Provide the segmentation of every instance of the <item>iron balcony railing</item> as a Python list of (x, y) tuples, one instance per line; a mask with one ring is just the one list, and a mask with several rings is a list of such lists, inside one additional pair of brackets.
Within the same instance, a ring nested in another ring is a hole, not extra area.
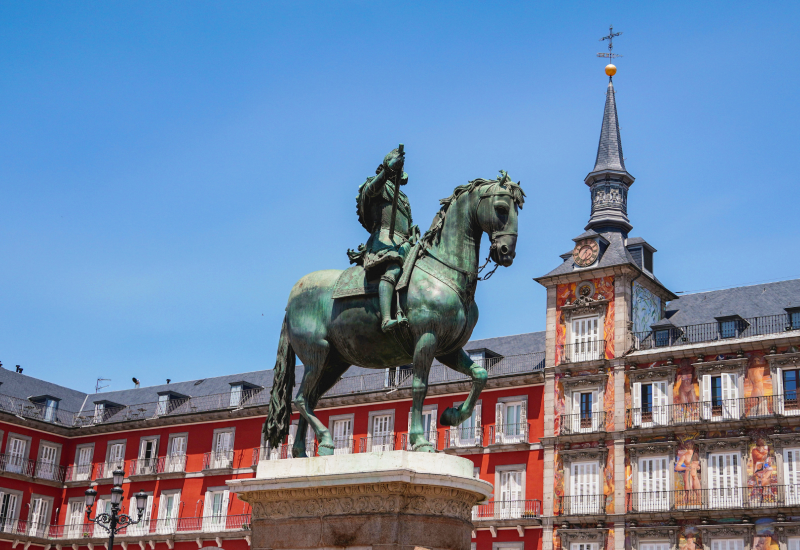
[(444, 430), (444, 436), (443, 440), (445, 449), (476, 448), (484, 447), (484, 434), (483, 427), (461, 427), (454, 427)]
[(669, 491), (628, 493), (626, 500), (627, 512), (652, 512), (680, 510), (723, 510), (745, 508), (782, 507), (780, 506), (794, 507), (800, 505), (800, 485), (770, 485), (759, 486)]
[(26, 476), (33, 477), (37, 461), (26, 459), (19, 455), (5, 454), (0, 454), (0, 471), (10, 473), (14, 473)]
[(92, 473), (94, 465), (90, 463), (78, 464), (69, 465), (66, 470), (65, 479), (66, 482), (71, 482), (88, 481), (92, 479)]
[[(360, 453), (369, 452), (383, 452), (397, 450), (401, 450), (405, 448), (405, 438), (396, 433), (391, 433), (383, 435), (370, 435), (366, 437), (360, 437), (359, 450)], [(407, 434), (402, 434), (402, 436), (407, 436)]]
[(26, 418), (48, 422), (61, 425), (72, 426), (74, 422), (74, 418), (76, 413), (69, 411), (59, 409), (47, 408), (44, 404), (34, 403), (28, 400), (6, 395), (0, 394), (0, 410)]
[[(251, 527), (251, 514), (241, 514), (239, 515), (211, 515), (204, 517), (174, 518), (162, 518), (150, 520), (144, 520), (140, 523), (123, 528), (117, 537), (137, 537), (162, 534), (197, 533), (209, 533), (239, 531), (249, 531)], [(85, 539), (107, 539), (108, 535), (104, 529), (96, 527), (94, 523), (75, 522), (56, 525), (49, 525), (40, 523), (32, 524), (23, 520), (0, 520), (0, 532), (23, 536), (54, 540)]]
[(158, 459), (159, 461), (157, 468), (159, 473), (182, 473), (186, 471), (186, 454), (173, 454), (171, 455), (167, 455)]
[(490, 426), (490, 434), (489, 436), (490, 444), (512, 444), (529, 443), (529, 435), (530, 431), (528, 422), (521, 423), (496, 425)]
[(128, 476), (137, 476), (154, 475), (160, 473), (159, 468), (161, 465), (163, 468), (163, 457), (160, 458), (155, 457), (151, 458), (139, 458), (130, 460)]
[(575, 414), (566, 414), (561, 416), (560, 431), (560, 435), (570, 435), (584, 433), (606, 432), (606, 415), (605, 411), (592, 411), (590, 412), (583, 412)]
[(225, 451), (217, 451), (204, 453), (202, 470), (208, 470), (231, 469), (233, 468), (234, 458), (234, 450), (227, 450)]
[(788, 392), (783, 395), (762, 396), (733, 399), (724, 399), (692, 403), (652, 406), (628, 409), (626, 413), (626, 429), (645, 428), (707, 422), (719, 422), (777, 417), (800, 416), (800, 402), (797, 392)]
[(606, 340), (593, 340), (567, 344), (559, 344), (557, 347), (556, 364), (562, 364), (575, 363), (605, 359), (606, 344)]
[(96, 464), (95, 473), (95, 479), (109, 479), (113, 478), (113, 472), (117, 469), (121, 469), (125, 472), (125, 460), (115, 461), (100, 463)]
[(781, 333), (794, 330), (800, 330), (800, 324), (788, 314), (765, 316), (742, 319), (734, 319), (694, 325), (659, 328), (650, 331), (634, 333), (634, 345), (635, 349), (641, 350), (708, 342), (730, 339), (735, 339)]
[(478, 505), (473, 508), (472, 519), (476, 522), (492, 520), (515, 519), (529, 518), (533, 519), (541, 517), (542, 504), (540, 500), (531, 499), (529, 500), (511, 500), (491, 501), (485, 504)]
[(36, 462), (34, 477), (38, 479), (59, 482), (63, 482), (65, 478), (65, 467), (49, 462), (40, 460)]
[(600, 495), (578, 495), (557, 497), (556, 502), (556, 515), (599, 515), (605, 513), (606, 503), (606, 495), (598, 494)]

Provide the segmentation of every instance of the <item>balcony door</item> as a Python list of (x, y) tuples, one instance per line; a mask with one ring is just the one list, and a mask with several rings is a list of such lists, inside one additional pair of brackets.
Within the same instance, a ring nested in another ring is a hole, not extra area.
[(637, 511), (640, 512), (663, 511), (669, 509), (668, 461), (667, 457), (641, 457), (638, 464), (639, 472), (638, 478)]
[(229, 490), (222, 491), (210, 491), (206, 493), (204, 508), (203, 530), (207, 532), (221, 531), (225, 529), (227, 524), (227, 511), (229, 499)]
[(704, 419), (714, 421), (734, 420), (739, 418), (739, 407), (737, 377), (737, 373), (722, 373), (718, 375), (703, 375), (702, 380), (702, 409)]
[(124, 469), (124, 443), (115, 443), (110, 446), (108, 459), (103, 477), (108, 478), (113, 477), (113, 471), (118, 468), (125, 470)]
[(185, 466), (186, 446), (186, 436), (174, 436), (170, 442), (170, 447), (167, 460), (166, 471), (171, 473), (184, 471)]
[(636, 427), (650, 427), (667, 425), (669, 420), (668, 393), (666, 381), (659, 381), (650, 383), (641, 383), (637, 382), (632, 384), (633, 425)]
[(57, 480), (57, 459), (58, 449), (54, 446), (42, 444), (41, 455), (36, 474), (40, 479)]
[(93, 447), (87, 447), (81, 447), (78, 451), (77, 462), (73, 478), (74, 481), (84, 481), (89, 479), (91, 474), (91, 463), (93, 452)]
[(141, 520), (137, 524), (128, 526), (127, 533), (129, 535), (143, 536), (151, 532), (151, 527), (150, 522), (152, 514), (153, 495), (148, 495), (145, 507), (140, 518), (136, 506), (136, 501), (135, 497), (131, 498), (129, 502), (129, 509), (133, 517)]
[(800, 448), (784, 449), (784, 479), (786, 504), (795, 506), (800, 504)]
[(26, 440), (13, 437), (9, 437), (7, 445), (7, 459), (5, 470), (9, 472), (18, 473), (22, 473), (23, 469), (23, 463), (26, 446)]
[(570, 486), (569, 505), (566, 515), (583, 514), (596, 514), (602, 512), (600, 504), (602, 499), (599, 488), (599, 468), (597, 462), (577, 462), (572, 464), (570, 479)]
[(709, 505), (713, 508), (725, 508), (738, 507), (742, 505), (740, 460), (739, 453), (718, 453), (709, 455)]
[(82, 536), (84, 511), (84, 499), (72, 500), (69, 503), (69, 508), (67, 530), (67, 538), (78, 538)]
[(334, 454), (352, 454), (352, 419), (350, 418), (335, 420), (333, 424)]
[(233, 432), (229, 431), (217, 433), (215, 442), (213, 455), (211, 463), (213, 469), (223, 469), (232, 467)]
[(0, 488), (0, 531), (6, 532), (10, 532), (14, 530), (16, 517), (17, 517), (17, 503), (18, 499), (16, 494), (10, 493), (4, 493)]
[(570, 550), (598, 550), (598, 543), (586, 542), (581, 542), (579, 543), (572, 543), (570, 546)]
[(500, 502), (496, 504), (496, 517), (504, 519), (521, 517), (524, 506), (524, 501), (522, 491), (522, 485), (524, 472), (520, 470), (513, 471), (500, 471)]
[(156, 469), (157, 439), (143, 439), (141, 443), (137, 472), (137, 474), (143, 475), (156, 473)]
[(639, 543), (639, 550), (670, 550), (671, 546), (668, 542), (655, 542), (651, 543)]
[(46, 536), (47, 527), (49, 522), (48, 509), (49, 502), (41, 498), (34, 498), (31, 503), (30, 520), (28, 528), (28, 532), (29, 536), (35, 536), (42, 537)]
[(372, 417), (371, 443), (370, 448), (371, 451), (380, 452), (393, 450), (393, 415), (377, 415)]
[(570, 348), (565, 358), (567, 362), (575, 362), (596, 360), (600, 358), (599, 325), (599, 318), (598, 316), (573, 319), (572, 324), (572, 339)]
[(161, 534), (175, 533), (177, 526), (178, 510), (180, 499), (180, 493), (172, 493), (166, 494), (162, 493), (160, 499), (160, 508), (157, 523), (157, 532)]
[(711, 541), (711, 550), (743, 550), (744, 548), (743, 539), (716, 539)]
[(592, 391), (582, 392), (576, 391), (573, 394), (572, 433), (590, 433), (599, 431), (599, 414), (598, 391)]

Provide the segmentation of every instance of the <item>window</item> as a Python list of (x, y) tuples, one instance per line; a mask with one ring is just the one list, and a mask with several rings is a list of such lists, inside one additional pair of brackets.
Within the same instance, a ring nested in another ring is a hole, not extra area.
[(718, 318), (719, 329), (720, 337), (724, 339), (727, 338), (741, 338), (745, 330), (749, 325), (745, 320), (737, 316), (732, 317), (724, 318)]
[(594, 514), (603, 512), (602, 502), (604, 505), (604, 498), (599, 488), (599, 467), (597, 462), (576, 462), (572, 464), (570, 474), (570, 492), (566, 514)]
[(658, 382), (646, 383), (633, 382), (632, 387), (632, 399), (633, 407), (632, 416), (634, 426), (643, 427), (650, 427), (654, 425), (666, 425), (668, 421), (668, 390), (666, 381), (656, 381)]
[(595, 316), (575, 319), (572, 322), (572, 346), (565, 358), (569, 362), (575, 362), (596, 360), (600, 358), (601, 344), (598, 340), (598, 336), (599, 318)]
[(511, 444), (525, 442), (527, 437), (527, 424), (526, 401), (517, 399), (506, 401), (499, 401), (496, 405), (495, 432), (495, 444)]
[[(449, 447), (465, 447), (478, 446), (482, 445), (481, 436), (481, 424), (482, 402), (479, 400), (474, 407), (471, 416), (458, 426), (451, 427), (449, 431), (450, 434)], [(458, 408), (464, 403), (458, 402), (453, 405)]]
[(504, 519), (509, 518), (517, 518), (521, 517), (524, 507), (523, 482), (524, 470), (512, 470), (495, 472), (499, 477), (499, 490), (500, 496), (499, 503), (495, 502), (495, 517)]
[(788, 550), (800, 550), (800, 538), (788, 538), (787, 541), (787, 546)]
[(231, 468), (233, 461), (233, 431), (227, 430), (215, 433), (214, 449), (211, 458), (211, 468), (216, 469), (224, 469)]
[(185, 468), (186, 450), (186, 435), (176, 435), (171, 437), (169, 444), (168, 453), (165, 466), (165, 471), (170, 473), (179, 472), (183, 472)]
[(78, 538), (82, 536), (84, 519), (84, 498), (78, 499), (71, 499), (69, 503), (66, 529), (68, 538)]
[(33, 496), (31, 500), (29, 524), (28, 529), (28, 535), (43, 537), (47, 536), (47, 528), (49, 525), (49, 500), (42, 497)]
[(598, 550), (598, 543), (586, 542), (581, 542), (579, 543), (572, 543), (570, 546), (570, 550)]
[(711, 550), (743, 550), (744, 547), (742, 539), (716, 539), (711, 541)]
[(11, 532), (14, 530), (18, 512), (18, 507), (19, 495), (0, 489), (0, 531), (7, 532)]
[(470, 359), (479, 366), (484, 367), (485, 365), (485, 351), (481, 350), (482, 351), (469, 351), (468, 354)]
[(95, 423), (99, 423), (103, 421), (104, 412), (105, 408), (105, 403), (95, 403), (95, 409), (93, 421)]
[(788, 311), (789, 321), (789, 326), (791, 330), (796, 330), (800, 329), (800, 309), (792, 310)]
[(799, 410), (800, 408), (798, 401), (798, 384), (800, 381), (799, 370), (784, 370), (782, 376), (783, 382), (784, 404), (784, 410)]
[(36, 471), (36, 476), (42, 479), (51, 480), (59, 480), (58, 477), (58, 455), (59, 448), (53, 445), (42, 443), (40, 450), (40, 456)]
[(726, 508), (737, 507), (741, 505), (739, 453), (719, 453), (709, 455), (709, 489), (710, 505), (715, 508)]
[(79, 447), (76, 452), (76, 463), (73, 474), (73, 481), (84, 481), (90, 479), (93, 451), (93, 446), (86, 446), (84, 447)]
[(783, 450), (784, 481), (787, 505), (796, 505), (800, 504), (800, 448), (792, 448)]
[(352, 417), (333, 420), (332, 427), (334, 446), (334, 454), (350, 454), (353, 452)]
[(210, 490), (206, 494), (203, 511), (203, 531), (218, 531), (225, 528), (227, 520), (227, 513), (229, 498), (229, 491), (226, 489)]
[(53, 422), (56, 418), (56, 414), (58, 407), (58, 400), (47, 398), (45, 402), (44, 420), (49, 422)]
[(150, 523), (152, 514), (153, 495), (152, 494), (147, 497), (146, 505), (142, 512), (141, 518), (140, 518), (135, 495), (132, 495), (129, 501), (129, 514), (132, 518), (141, 520), (137, 524), (128, 526), (127, 531), (127, 535), (142, 536), (151, 533)]
[(160, 498), (160, 502), (157, 525), (157, 533), (162, 534), (174, 533), (176, 531), (178, 516), (178, 512), (180, 500), (180, 491), (172, 491), (170, 492), (162, 492)]
[(140, 475), (155, 474), (156, 472), (157, 460), (157, 447), (158, 439), (155, 438), (141, 439), (139, 458), (137, 464), (136, 473)]
[(25, 468), (27, 440), (17, 437), (9, 436), (6, 449), (5, 466), (5, 471), (15, 473), (28, 473)]
[(371, 430), (369, 436), (369, 450), (379, 452), (394, 450), (393, 414), (375, 414), (371, 419)]
[(720, 321), (720, 329), (722, 338), (734, 338), (736, 335), (736, 320), (729, 320), (727, 321)]
[(169, 411), (168, 407), (170, 399), (170, 394), (161, 394), (158, 398), (157, 412), (155, 413), (158, 415), (165, 415)]
[(638, 463), (638, 494), (637, 511), (664, 511), (669, 509), (668, 461), (667, 457), (641, 457)]
[(125, 446), (125, 442), (110, 442), (109, 444), (107, 460), (102, 477), (107, 478), (113, 477), (113, 470), (120, 469), (124, 470), (125, 463), (124, 458)]
[(243, 384), (239, 383), (237, 384), (231, 384), (230, 395), (230, 401), (229, 405), (232, 407), (238, 407), (242, 402)]
[(722, 420), (737, 419), (739, 415), (737, 373), (723, 373), (718, 375), (702, 375), (702, 385), (703, 417), (707, 420)]
[(572, 433), (591, 432), (599, 431), (599, 415), (598, 411), (599, 407), (598, 396), (598, 391), (593, 391), (583, 392), (575, 391), (572, 395), (573, 400), (572, 421)]
[(647, 543), (639, 543), (639, 550), (670, 550), (670, 542), (649, 542)]
[(670, 329), (660, 329), (655, 331), (655, 347), (664, 347), (670, 345)]

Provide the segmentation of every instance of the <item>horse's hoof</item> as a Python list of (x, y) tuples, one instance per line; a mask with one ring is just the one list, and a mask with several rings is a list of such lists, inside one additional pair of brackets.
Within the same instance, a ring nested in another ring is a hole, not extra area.
[(460, 414), (458, 409), (453, 407), (448, 407), (442, 414), (440, 420), (440, 424), (447, 426), (458, 426), (460, 418)]
[(317, 456), (329, 456), (334, 454), (334, 445), (320, 444), (318, 445)]
[(307, 453), (306, 455), (305, 451), (297, 451), (293, 450), (292, 455), (293, 458), (307, 458)]
[(381, 328), (384, 333), (392, 331), (396, 328), (399, 323), (396, 319), (387, 319), (382, 322)]

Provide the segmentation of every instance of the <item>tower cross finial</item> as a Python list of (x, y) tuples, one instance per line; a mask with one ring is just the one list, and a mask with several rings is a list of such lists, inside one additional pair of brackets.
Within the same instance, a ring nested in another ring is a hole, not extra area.
[(622, 57), (621, 55), (613, 53), (613, 38), (621, 35), (622, 32), (613, 33), (613, 25), (610, 25), (609, 32), (607, 36), (600, 38), (600, 41), (608, 40), (608, 53), (598, 53), (597, 56), (599, 57), (612, 59), (618, 57)]

